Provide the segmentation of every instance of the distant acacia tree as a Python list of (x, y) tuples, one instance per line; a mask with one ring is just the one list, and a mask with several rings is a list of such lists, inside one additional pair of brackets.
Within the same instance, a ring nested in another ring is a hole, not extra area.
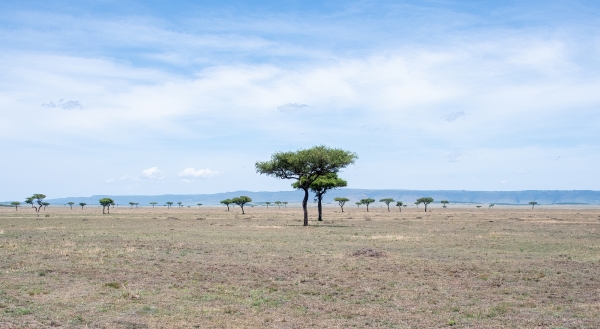
[(130, 209), (134, 208), (133, 207), (133, 205), (136, 205), (134, 204), (136, 203), (132, 202), (127, 203), (130, 205)]
[(15, 201), (10, 203), (12, 204), (11, 205), (15, 206), (16, 211), (18, 211), (18, 206), (22, 203)]
[(284, 204), (284, 208), (288, 208), (287, 207), (288, 202), (281, 202)]
[(39, 212), (44, 205), (42, 200), (47, 196), (43, 194), (34, 194), (30, 197), (25, 199), (25, 203), (29, 204), (35, 209), (37, 216), (38, 218), (39, 216)]
[(227, 206), (227, 211), (230, 211), (229, 205), (233, 203), (234, 202), (230, 199), (224, 199), (226, 200), (221, 200), (220, 203), (223, 204)]
[(67, 203), (70, 207), (72, 211), (72, 207), (74, 204), (74, 202), (68, 202), (69, 203)]
[(475, 206), (478, 208), (479, 208), (483, 207), (480, 205)]
[(332, 173), (336, 174), (342, 169), (355, 162), (357, 158), (356, 154), (345, 150), (326, 147), (321, 145), (307, 149), (303, 149), (296, 151), (273, 153), (269, 161), (256, 162), (255, 166), (257, 173), (264, 174), (281, 179), (294, 179), (298, 183), (297, 188), (305, 191), (302, 203), (304, 215), (304, 226), (308, 226), (308, 204), (309, 190), (313, 182), (319, 178)]
[(170, 202), (166, 202), (167, 207), (170, 209), (172, 204), (174, 203), (172, 202), (168, 201)]
[(265, 202), (265, 203), (267, 207), (267, 210), (268, 208), (271, 203), (272, 202)]
[(386, 204), (388, 209), (388, 213), (390, 211), (389, 206), (389, 204), (395, 201), (394, 199), (390, 198), (383, 198), (385, 199), (380, 199), (379, 202), (382, 202)]
[(535, 205), (539, 204), (538, 203), (534, 201), (529, 202), (530, 205), (532, 205), (532, 210), (535, 206)]
[(106, 209), (108, 214), (110, 214), (110, 206), (114, 204), (114, 201), (110, 198), (103, 198), (99, 200), (100, 205), (104, 206), (103, 207), (103, 214), (105, 214), (105, 209)]
[(399, 208), (399, 212), (401, 212), (401, 208), (403, 205), (406, 206), (402, 203), (404, 202), (398, 201), (396, 203), (397, 208), (398, 206)]
[[(315, 195), (315, 200), (318, 204), (318, 221), (322, 221), (322, 200), (325, 193), (330, 190), (333, 189), (347, 186), (347, 181), (344, 180), (338, 177), (336, 173), (330, 173), (326, 175), (318, 178), (310, 185), (310, 189)], [(292, 187), (299, 188), (301, 181), (292, 184)]]
[(46, 202), (42, 202), (42, 204), (44, 208), (45, 211), (47, 209), (45, 208), (51, 204), (47, 202)]
[(358, 206), (356, 207), (361, 207), (359, 206), (363, 204), (359, 201), (360, 202), (356, 202), (354, 203)]
[(182, 206), (182, 202), (177, 202), (179, 208), (183, 207)]
[(496, 204), (493, 203), (489, 204), (489, 208), (493, 208), (495, 205)]
[(81, 206), (82, 210), (83, 210), (83, 209), (86, 204), (87, 203), (82, 202), (78, 204)]
[(418, 204), (423, 203), (425, 208), (425, 212), (427, 212), (427, 208), (428, 204), (433, 203), (434, 201), (434, 199), (430, 197), (425, 197), (417, 199), (417, 207), (418, 205)]
[(444, 200), (443, 200), (439, 202), (443, 204), (443, 208), (447, 208), (446, 207), (449, 202), (450, 201)]
[(418, 208), (420, 203), (415, 201), (414, 203), (417, 207)]
[(197, 204), (199, 207), (203, 205), (200, 203)]
[(368, 213), (369, 211), (369, 204), (373, 203), (374, 201), (375, 203), (375, 199), (369, 198), (364, 198), (366, 199), (362, 199), (361, 198), (360, 203), (366, 205), (367, 211)]
[(244, 205), (247, 203), (252, 202), (252, 200), (250, 197), (246, 196), (241, 196), (239, 197), (238, 197), (231, 199), (232, 203), (236, 204), (236, 205), (240, 206), (241, 209), (243, 214), (245, 214), (244, 209)]
[(280, 201), (275, 201), (274, 204), (275, 204), (279, 207), (277, 208), (280, 209), (280, 205), (283, 203)]
[(340, 207), (341, 207), (341, 211), (344, 212), (343, 208), (346, 202), (350, 201), (350, 199), (342, 197), (337, 197), (333, 199), (335, 200), (333, 201), (337, 201)]
[(158, 202), (152, 202), (148, 203), (151, 204), (153, 208), (154, 208), (157, 203)]

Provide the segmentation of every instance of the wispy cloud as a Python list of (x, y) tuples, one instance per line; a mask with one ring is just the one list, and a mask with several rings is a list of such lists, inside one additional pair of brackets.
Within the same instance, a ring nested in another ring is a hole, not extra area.
[(81, 105), (80, 101), (74, 101), (72, 100), (68, 101), (64, 101), (64, 99), (61, 99), (55, 103), (52, 100), (51, 102), (42, 104), (43, 107), (53, 108), (57, 108), (65, 110), (85, 110), (85, 108)]
[(444, 121), (450, 122), (458, 120), (458, 119), (463, 117), (466, 116), (465, 112), (463, 111), (459, 111), (461, 112), (452, 112), (448, 114), (443, 116), (443, 118), (446, 120)]
[(142, 178), (153, 179), (163, 179), (165, 176), (163, 172), (156, 167), (152, 167), (141, 171), (141, 176)]
[(281, 105), (277, 107), (279, 111), (284, 112), (289, 112), (296, 111), (304, 109), (311, 107), (310, 106), (306, 104), (290, 103), (286, 103), (288, 104)]

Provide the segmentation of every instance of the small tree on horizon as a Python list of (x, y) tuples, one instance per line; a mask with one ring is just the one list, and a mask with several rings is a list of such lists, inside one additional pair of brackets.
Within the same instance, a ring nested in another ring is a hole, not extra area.
[(399, 208), (399, 212), (401, 212), (401, 208), (403, 205), (406, 206), (402, 203), (404, 202), (398, 201), (396, 203), (397, 208), (398, 206)]
[(25, 200), (26, 203), (31, 205), (35, 210), (37, 215), (38, 218), (39, 216), (39, 212), (44, 205), (43, 204), (43, 199), (47, 196), (43, 194), (33, 194), (33, 195)]
[(390, 213), (389, 204), (395, 201), (393, 198), (383, 198), (385, 199), (380, 199), (379, 202), (382, 202), (386, 204), (388, 209), (388, 213), (389, 211)]
[(72, 211), (72, 207), (74, 204), (74, 202), (68, 202), (69, 203), (67, 203), (70, 207)]
[(425, 197), (417, 199), (417, 207), (418, 205), (418, 204), (423, 203), (425, 208), (425, 212), (427, 212), (427, 208), (428, 204), (433, 203), (434, 201), (434, 199), (430, 197)]
[(103, 214), (105, 214), (105, 208), (107, 209), (107, 213), (110, 214), (110, 206), (114, 204), (114, 201), (110, 198), (103, 198), (99, 200), (100, 205), (104, 206), (103, 207)]
[(157, 203), (158, 202), (152, 202), (148, 203), (151, 204), (153, 208), (154, 208)]
[(47, 202), (46, 202), (42, 202), (42, 204), (44, 208), (45, 211), (47, 209), (45, 208), (51, 204)]
[(18, 207), (21, 203), (17, 201), (13, 201), (15, 202), (11, 202), (11, 205), (15, 206), (15, 210), (18, 211)]
[(197, 204), (199, 207), (203, 205), (200, 203)]
[(362, 199), (361, 198), (360, 203), (366, 205), (367, 211), (368, 213), (369, 211), (369, 204), (373, 203), (374, 201), (375, 203), (375, 199), (369, 198), (364, 198), (366, 199)]
[(359, 206), (363, 204), (359, 201), (360, 202), (356, 202), (354, 203), (358, 206), (356, 207), (361, 207)]
[(226, 200), (221, 200), (220, 203), (223, 204), (227, 206), (227, 211), (230, 211), (229, 205), (233, 203), (234, 202), (230, 199), (224, 199)]
[(82, 210), (83, 210), (83, 209), (86, 204), (87, 203), (82, 202), (78, 204), (81, 206)]
[(420, 203), (415, 201), (414, 203), (417, 207), (418, 208)]
[(343, 208), (346, 202), (350, 201), (350, 199), (342, 197), (337, 197), (333, 199), (335, 200), (333, 201), (337, 201), (340, 207), (341, 207), (341, 211), (344, 212)]
[(265, 202), (265, 203), (267, 207), (268, 210), (270, 204), (272, 203), (270, 202)]
[(182, 206), (182, 202), (177, 202), (179, 208), (183, 207)]
[(231, 199), (232, 203), (234, 203), (240, 207), (242, 211), (242, 214), (245, 214), (244, 209), (244, 205), (247, 203), (252, 202), (252, 200), (250, 197), (246, 196), (242, 196), (238, 197)]
[(439, 202), (443, 204), (443, 208), (447, 208), (446, 207), (449, 202), (450, 201), (444, 200), (443, 200)]
[[(325, 193), (330, 190), (333, 189), (347, 186), (347, 181), (340, 178), (334, 173), (330, 173), (326, 175), (321, 177), (320, 177), (314, 181), (310, 186), (310, 190), (315, 194), (315, 200), (318, 204), (318, 221), (322, 221), (322, 200)], [(291, 185), (295, 188), (298, 188), (299, 184), (300, 183), (296, 182)]]
[(134, 204), (136, 203), (132, 202), (127, 203), (130, 205), (130, 209), (134, 208), (133, 207), (133, 205), (136, 205)]
[(480, 205), (475, 206), (478, 208), (479, 208), (483, 207)]
[(535, 205), (539, 204), (538, 203), (534, 201), (529, 202), (530, 205), (532, 205), (532, 210), (535, 206)]
[(287, 207), (288, 202), (281, 202), (284, 204), (284, 208), (288, 208)]
[(496, 204), (493, 203), (489, 204), (489, 208), (493, 208), (495, 205)]
[(172, 204), (174, 203), (172, 202), (168, 201), (170, 202), (166, 202), (166, 204), (168, 208), (169, 209), (170, 209)]
[(274, 204), (275, 204), (279, 207), (277, 208), (280, 209), (280, 205), (283, 203), (280, 201), (275, 201)]

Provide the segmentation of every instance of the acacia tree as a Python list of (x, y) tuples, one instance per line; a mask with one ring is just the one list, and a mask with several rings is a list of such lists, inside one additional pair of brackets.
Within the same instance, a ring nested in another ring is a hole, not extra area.
[(82, 210), (83, 210), (83, 209), (86, 204), (87, 203), (82, 202), (78, 204), (81, 206)]
[(399, 208), (399, 212), (401, 212), (401, 208), (403, 205), (406, 206), (402, 203), (404, 202), (398, 201), (396, 203), (397, 208), (398, 206)]
[(369, 198), (364, 198), (366, 199), (361, 199), (360, 202), (361, 204), (365, 204), (367, 208), (367, 213), (369, 210), (369, 204), (373, 203), (374, 201), (375, 203), (375, 199)]
[(236, 204), (236, 205), (240, 206), (241, 210), (242, 210), (242, 214), (245, 214), (244, 209), (244, 205), (247, 203), (251, 202), (252, 200), (250, 197), (246, 196), (242, 196), (238, 197), (231, 199), (232, 203)]
[[(310, 185), (310, 189), (315, 195), (315, 201), (318, 202), (318, 221), (322, 221), (322, 200), (325, 193), (329, 190), (341, 187), (347, 186), (347, 181), (340, 178), (334, 173), (330, 173), (317, 179)], [(295, 188), (299, 188), (301, 182), (294, 182), (291, 186)]]
[(356, 207), (360, 207), (361, 204), (362, 206), (362, 202), (358, 201), (360, 202), (356, 202), (354, 203), (358, 206)]
[(294, 179), (299, 183), (297, 188), (304, 190), (305, 194), (302, 203), (304, 215), (304, 226), (308, 226), (308, 212), (307, 207), (308, 203), (309, 191), (311, 184), (320, 177), (325, 176), (331, 173), (337, 173), (342, 169), (355, 162), (358, 157), (355, 153), (341, 149), (331, 148), (322, 145), (306, 149), (301, 149), (297, 151), (281, 152), (274, 153), (269, 161), (256, 162), (255, 166), (257, 173), (264, 174), (281, 179)]
[(148, 203), (151, 204), (153, 208), (154, 208), (157, 203), (158, 202), (152, 202)]
[(42, 204), (44, 208), (45, 211), (47, 209), (45, 208), (51, 204), (47, 202), (46, 202), (42, 202)]
[(15, 201), (10, 203), (12, 204), (11, 205), (15, 206), (16, 211), (18, 211), (18, 206), (22, 203)]
[(275, 204), (279, 207), (277, 208), (280, 209), (280, 205), (283, 203), (280, 201), (275, 201), (274, 204)]
[(389, 206), (390, 203), (395, 201), (394, 199), (390, 198), (385, 198), (378, 201), (381, 202), (382, 202), (386, 204), (388, 209), (388, 213), (390, 211)]
[(182, 206), (182, 202), (177, 202), (179, 208), (183, 207)]
[(288, 208), (287, 207), (288, 202), (281, 202), (284, 204), (284, 208)]
[(233, 203), (234, 202), (230, 199), (224, 199), (226, 200), (221, 200), (220, 203), (223, 204), (227, 206), (227, 211), (230, 211), (229, 205)]
[(67, 203), (70, 207), (72, 211), (72, 207), (74, 204), (74, 202), (68, 202), (69, 203)]
[(337, 201), (340, 207), (341, 207), (341, 211), (344, 212), (343, 208), (346, 202), (350, 201), (350, 199), (342, 197), (337, 197), (333, 199), (335, 200), (333, 201)]
[(110, 198), (103, 198), (99, 200), (100, 205), (104, 206), (103, 207), (103, 214), (105, 214), (105, 207), (106, 209), (108, 214), (110, 214), (110, 206), (113, 205), (114, 205), (114, 201)]
[(427, 208), (428, 204), (433, 203), (434, 199), (430, 197), (425, 197), (417, 199), (417, 207), (418, 205), (418, 204), (423, 203), (425, 208), (425, 212), (427, 212)]
[(532, 210), (535, 206), (535, 205), (539, 204), (538, 203), (534, 201), (529, 202), (530, 205), (532, 205)]
[[(197, 204), (199, 207), (203, 205), (200, 203)], [(189, 206), (188, 205), (188, 207), (189, 207)]]
[(267, 207), (267, 210), (268, 208), (271, 203), (272, 202), (265, 202), (265, 203)]
[(489, 205), (489, 206), (487, 207), (492, 208), (496, 205), (492, 203), (490, 204)]
[(443, 208), (446, 208), (446, 205), (450, 202), (446, 200), (443, 200), (439, 202), (443, 204)]
[(43, 199), (47, 196), (43, 194), (34, 194), (30, 197), (25, 199), (25, 203), (29, 204), (35, 209), (37, 216), (38, 218), (40, 209), (44, 206), (43, 201)]
[(420, 203), (415, 201), (414, 203), (417, 207), (418, 208)]
[(134, 204), (136, 203), (132, 202), (127, 203), (130, 205), (130, 209), (134, 208), (133, 207), (133, 205), (136, 205)]
[(167, 202), (166, 203), (166, 204), (168, 207), (169, 210), (170, 208), (173, 203), (174, 202), (169, 202), (171, 201)]

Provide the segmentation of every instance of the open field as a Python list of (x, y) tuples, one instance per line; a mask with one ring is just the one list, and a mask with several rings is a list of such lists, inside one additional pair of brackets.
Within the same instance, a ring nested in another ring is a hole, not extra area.
[(81, 209), (48, 208), (37, 221), (33, 209), (25, 207), (17, 212), (10, 208), (0, 208), (0, 328), (229, 328), (252, 327), (301, 328), (309, 327), (456, 328), (600, 328), (600, 209), (589, 208), (561, 209), (498, 208), (494, 209), (455, 208), (435, 209), (430, 214), (414, 208), (388, 211), (380, 207), (367, 214), (364, 208), (348, 207), (344, 214), (335, 208), (325, 208), (325, 222), (311, 221), (311, 227), (301, 227), (301, 209), (249, 208), (244, 216), (237, 207), (226, 213), (225, 208), (139, 209), (118, 208), (103, 216), (99, 208)]

